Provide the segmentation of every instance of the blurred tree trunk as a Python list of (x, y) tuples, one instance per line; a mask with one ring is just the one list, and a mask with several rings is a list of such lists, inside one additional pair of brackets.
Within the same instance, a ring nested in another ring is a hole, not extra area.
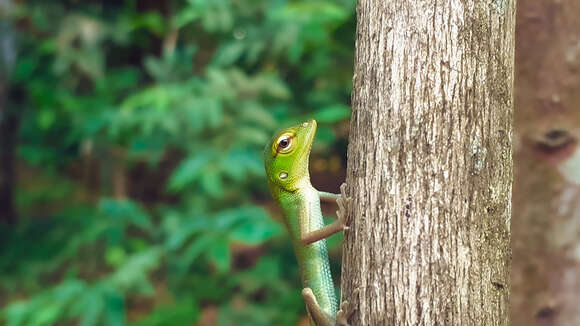
[(127, 186), (127, 168), (126, 149), (120, 147), (116, 147), (111, 150), (111, 154), (113, 158), (112, 165), (113, 163), (112, 180), (112, 189), (113, 197), (117, 199), (128, 199)]
[(350, 321), (355, 325), (508, 325), (512, 164), (512, 98), (515, 10), (515, 0), (488, 2), (474, 0), (458, 1), (404, 1), (360, 0), (357, 7), (358, 20), (350, 142), (348, 152), (347, 191), (353, 198), (349, 211), (351, 229), (345, 233), (342, 291), (344, 300), (352, 301), (355, 288), (359, 291), (359, 310)]
[(16, 150), (19, 121), (19, 114), (14, 109), (10, 108), (6, 98), (8, 93), (6, 84), (0, 81), (0, 221), (9, 224), (13, 224), (17, 221), (17, 216), (14, 205), (14, 191), (16, 180)]
[[(17, 219), (14, 204), (14, 189), (16, 180), (15, 155), (20, 113), (10, 100), (9, 76), (13, 66), (16, 53), (14, 41), (14, 33), (8, 21), (4, 19), (0, 19), (0, 221), (9, 224), (15, 223)], [(10, 8), (11, 2), (8, 0), (0, 0), (0, 16)]]
[(519, 1), (517, 24), (515, 110), (515, 126), (518, 138), (514, 157), (516, 168), (514, 187), (513, 254), (511, 317), (513, 326), (533, 326), (537, 325), (574, 326), (580, 325), (580, 155), (578, 148), (580, 129), (580, 2), (573, 0), (554, 1), (540, 0)]

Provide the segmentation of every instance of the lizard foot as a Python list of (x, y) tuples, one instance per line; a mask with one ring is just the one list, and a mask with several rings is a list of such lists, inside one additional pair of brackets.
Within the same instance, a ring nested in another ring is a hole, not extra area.
[(353, 291), (352, 296), (354, 299), (350, 301), (346, 300), (341, 302), (339, 311), (337, 312), (336, 319), (336, 326), (350, 326), (348, 320), (357, 309), (357, 303), (359, 299), (359, 288), (357, 288)]
[(340, 192), (341, 192), (340, 196), (336, 201), (338, 205), (339, 208), (337, 212), (336, 212), (338, 219), (342, 224), (343, 230), (348, 230), (349, 228), (346, 223), (347, 216), (348, 212), (347, 211), (352, 199), (346, 195), (346, 183), (343, 183), (340, 187)]

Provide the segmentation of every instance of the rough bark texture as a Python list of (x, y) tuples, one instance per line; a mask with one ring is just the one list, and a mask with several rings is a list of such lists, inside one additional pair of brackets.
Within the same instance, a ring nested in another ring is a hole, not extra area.
[(483, 1), (476, 0), (446, 1), (360, 0), (357, 9), (358, 18), (353, 101), (347, 175), (348, 192), (353, 198), (349, 213), (350, 230), (345, 234), (343, 266), (343, 300), (353, 300), (352, 291), (359, 289), (359, 309), (350, 321), (355, 325), (508, 325), (512, 164), (512, 97), (515, 9), (515, 0)]
[(517, 21), (515, 112), (515, 127), (517, 138), (514, 159), (516, 169), (514, 187), (513, 239), (512, 243), (513, 257), (511, 310), (512, 326), (552, 325), (557, 326), (580, 326), (580, 151), (578, 145), (580, 130), (580, 2), (576, 0), (528, 0), (519, 2)]

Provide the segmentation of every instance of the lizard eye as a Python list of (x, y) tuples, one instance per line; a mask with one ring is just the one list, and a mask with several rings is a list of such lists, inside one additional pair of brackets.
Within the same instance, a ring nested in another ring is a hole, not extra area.
[(283, 149), (287, 148), (290, 144), (290, 142), (289, 138), (287, 138), (283, 137), (283, 138), (279, 140), (278, 145), (279, 148)]
[(281, 153), (288, 153), (291, 151), (292, 147), (292, 143), (293, 135), (289, 134), (285, 134), (281, 136), (277, 139), (276, 146), (276, 152)]

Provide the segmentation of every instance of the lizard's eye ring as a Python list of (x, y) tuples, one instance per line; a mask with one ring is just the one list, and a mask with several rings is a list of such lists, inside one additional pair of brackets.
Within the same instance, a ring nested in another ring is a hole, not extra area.
[(289, 153), (292, 149), (294, 135), (290, 134), (284, 134), (279, 137), (275, 143), (276, 144), (276, 148), (275, 149), (277, 153)]

